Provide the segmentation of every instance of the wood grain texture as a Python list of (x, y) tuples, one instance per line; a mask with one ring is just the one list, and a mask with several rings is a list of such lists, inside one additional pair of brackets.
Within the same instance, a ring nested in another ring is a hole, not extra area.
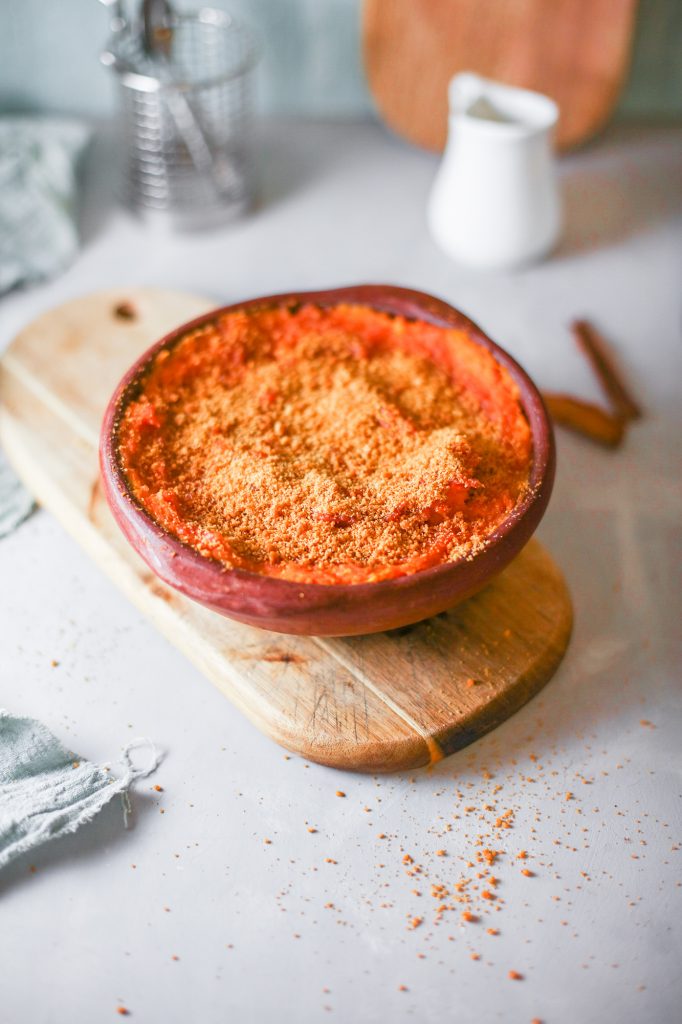
[[(553, 674), (568, 644), (572, 616), (570, 598), (561, 574), (543, 548), (533, 540), (505, 572), (477, 597), (439, 617), (393, 633), (336, 640), (276, 635), (216, 615), (162, 584), (129, 546), (111, 516), (98, 483), (97, 440), (101, 413), (118, 378), (137, 355), (173, 324), (198, 314), (209, 305), (198, 297), (147, 291), (101, 293), (74, 301), (40, 318), (19, 336), (0, 362), (0, 441), (27, 485), (139, 608), (261, 730), (292, 751), (332, 767), (373, 772), (409, 769), (428, 764), (472, 741), (505, 719), (537, 692)], [(133, 321), (112, 316), (112, 310), (124, 299), (134, 304), (138, 314)]]
[(555, 139), (559, 149), (569, 149), (591, 138), (605, 123), (613, 111), (627, 72), (633, 36), (637, 0), (484, 0), (365, 0), (363, 15), (363, 55), (369, 85), (382, 117), (393, 130), (416, 144), (435, 150), (443, 150), (447, 133), (447, 83), (459, 71), (472, 71), (496, 80), (545, 93), (557, 102), (561, 111)]

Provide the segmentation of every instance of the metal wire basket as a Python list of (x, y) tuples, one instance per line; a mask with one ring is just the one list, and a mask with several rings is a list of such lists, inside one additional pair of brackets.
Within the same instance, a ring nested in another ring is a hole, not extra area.
[(201, 226), (234, 216), (249, 206), (253, 196), (253, 179), (251, 131), (253, 116), (253, 73), (257, 60), (256, 46), (249, 31), (226, 12), (207, 7), (196, 12), (174, 15), (171, 45), (167, 58), (149, 57), (145, 51), (141, 33), (127, 24), (113, 34), (101, 60), (117, 74), (121, 105), (120, 115), (122, 142), (121, 188), (125, 201), (135, 209), (166, 211), (182, 226)]

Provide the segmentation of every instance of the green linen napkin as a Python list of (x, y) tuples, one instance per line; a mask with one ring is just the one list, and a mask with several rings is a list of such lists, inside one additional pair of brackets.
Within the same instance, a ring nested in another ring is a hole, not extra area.
[[(84, 823), (88, 822), (118, 793), (125, 798), (134, 779), (152, 774), (162, 757), (148, 740), (134, 740), (123, 752), (122, 762), (125, 770), (121, 778), (114, 777), (105, 766), (92, 763), (67, 750), (41, 723), (34, 719), (14, 716), (0, 708), (0, 869), (21, 854), (49, 840), (75, 831)], [(135, 768), (130, 758), (131, 750), (143, 746), (151, 749), (151, 761), (145, 768)]]
[[(0, 295), (18, 285), (29, 284), (48, 278), (66, 267), (73, 260), (78, 248), (78, 234), (76, 220), (77, 164), (90, 138), (90, 130), (79, 122), (66, 119), (6, 116), (0, 118)], [(0, 537), (8, 535), (34, 508), (32, 499), (16, 478), (0, 453)]]
[(80, 122), (62, 119), (12, 116), (0, 118), (0, 294), (20, 284), (27, 284), (48, 278), (64, 268), (71, 262), (78, 248), (78, 235), (76, 221), (77, 164), (90, 138), (90, 130)]

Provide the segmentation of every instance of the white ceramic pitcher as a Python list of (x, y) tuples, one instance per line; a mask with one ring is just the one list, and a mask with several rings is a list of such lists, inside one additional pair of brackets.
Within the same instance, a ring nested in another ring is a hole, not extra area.
[(509, 268), (537, 259), (551, 250), (559, 238), (561, 214), (551, 134), (558, 117), (558, 105), (542, 94), (507, 86), (467, 72), (454, 76), (449, 85), (449, 131), (446, 149), (430, 196), (427, 214), (429, 229), (436, 243), (453, 259), (477, 268)]

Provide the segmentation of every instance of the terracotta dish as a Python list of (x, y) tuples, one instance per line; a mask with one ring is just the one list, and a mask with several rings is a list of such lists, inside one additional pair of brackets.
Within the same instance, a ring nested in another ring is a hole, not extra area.
[[(279, 632), (309, 635), (350, 635), (382, 631), (410, 624), (448, 609), (485, 586), (520, 551), (535, 530), (547, 506), (553, 482), (555, 457), (552, 428), (538, 390), (519, 365), (464, 315), (443, 302), (423, 293), (385, 285), (367, 285), (320, 292), (288, 294), (255, 299), (211, 312), (178, 328), (149, 349), (123, 377), (108, 405), (102, 426), (100, 458), (104, 492), (120, 529), (147, 564), (165, 583), (213, 610), (242, 622)], [(155, 367), (172, 363), (175, 349), (191, 333), (211, 328), (228, 314), (313, 306), (327, 311), (343, 307), (368, 307), (375, 319), (378, 313), (456, 331), (466, 336), (466, 346), (479, 345), (495, 360), (517, 395), (516, 415), (530, 439), (528, 480), (516, 504), (466, 556), (458, 557), (399, 575), (358, 582), (336, 582), (334, 576), (307, 579), (304, 573), (293, 579), (264, 564), (262, 571), (231, 565), (198, 550), (158, 523), (125, 472), (122, 439)]]

